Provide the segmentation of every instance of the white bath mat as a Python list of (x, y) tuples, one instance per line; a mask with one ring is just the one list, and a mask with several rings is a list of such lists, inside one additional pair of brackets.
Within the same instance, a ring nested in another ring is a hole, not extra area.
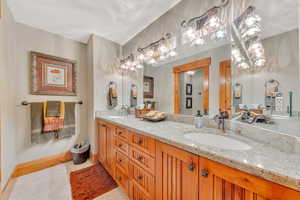
[(17, 179), (10, 196), (9, 200), (71, 200), (71, 191), (66, 167), (62, 164), (56, 166), (37, 172), (20, 177)]

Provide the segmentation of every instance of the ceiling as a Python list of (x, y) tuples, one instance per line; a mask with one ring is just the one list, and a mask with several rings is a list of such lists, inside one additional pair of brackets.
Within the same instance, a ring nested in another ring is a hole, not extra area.
[(122, 45), (128, 41), (171, 8), (177, 4), (181, 0), (9, 0), (8, 3), (14, 17), (17, 22), (41, 29), (49, 32), (56, 33), (68, 38), (86, 43), (91, 33), (98, 35)]

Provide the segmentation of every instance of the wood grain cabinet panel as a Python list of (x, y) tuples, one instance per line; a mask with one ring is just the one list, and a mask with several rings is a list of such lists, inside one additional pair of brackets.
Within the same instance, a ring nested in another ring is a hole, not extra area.
[(155, 157), (155, 140), (151, 138), (149, 138), (145, 136), (135, 133), (132, 132), (130, 135), (130, 142), (131, 146), (132, 146), (154, 157)]
[(129, 141), (130, 136), (130, 132), (128, 130), (121, 128), (117, 127), (116, 130), (116, 136), (120, 137), (121, 138), (126, 141)]
[(123, 153), (128, 156), (129, 150), (129, 144), (122, 139), (118, 137), (116, 139), (116, 148), (117, 150), (122, 152)]
[(101, 123), (97, 123), (98, 140), (98, 160), (104, 165), (106, 165), (107, 157), (107, 153), (106, 151), (107, 147), (106, 143), (107, 139), (106, 138), (107, 128), (105, 124)]
[(148, 173), (144, 170), (136, 165), (132, 163), (131, 163), (129, 167), (129, 176), (132, 182), (135, 183), (136, 187), (139, 187), (141, 191), (147, 195), (150, 199), (155, 199), (155, 177)]
[(125, 193), (128, 195), (129, 193), (129, 179), (127, 175), (117, 166), (116, 165), (115, 177), (116, 177), (115, 179), (116, 181), (123, 191)]
[(154, 199), (150, 197), (139, 188), (137, 184), (136, 184), (131, 181), (130, 182), (130, 190), (129, 194), (130, 196), (130, 200), (154, 200)]
[(199, 181), (198, 172), (198, 156), (165, 144), (156, 141), (156, 200), (198, 200), (198, 179)]
[(122, 153), (118, 151), (116, 151), (116, 165), (123, 170), (126, 174), (126, 175), (130, 174), (128, 173), (129, 171), (129, 158), (125, 155)]
[(199, 200), (296, 200), (300, 199), (300, 193), (291, 189), (285, 187), (265, 180), (235, 169), (231, 168), (210, 160), (203, 158), (199, 158)]
[(109, 171), (113, 178), (115, 174), (115, 162), (116, 152), (114, 148), (115, 144), (115, 139), (114, 134), (116, 130), (114, 126), (108, 125), (107, 124), (106, 139), (106, 167), (108, 171)]
[(155, 159), (151, 156), (139, 150), (132, 147), (131, 147), (129, 151), (130, 153), (130, 159), (136, 164), (145, 170), (154, 175), (155, 173)]

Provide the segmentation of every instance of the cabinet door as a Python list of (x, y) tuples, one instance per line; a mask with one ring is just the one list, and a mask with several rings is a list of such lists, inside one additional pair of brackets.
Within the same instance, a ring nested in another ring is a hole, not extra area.
[(270, 182), (240, 171), (200, 157), (199, 162), (199, 174), (200, 178), (199, 187), (199, 200), (293, 200), (300, 199), (300, 193), (295, 191), (277, 184)]
[(107, 168), (111, 175), (114, 177), (115, 171), (115, 159), (116, 155), (115, 148), (115, 138), (114, 134), (115, 130), (115, 127), (111, 125), (109, 125), (107, 126), (106, 141), (106, 146), (107, 162), (106, 161)]
[(199, 173), (198, 164), (198, 156), (165, 144), (156, 141), (156, 200), (198, 200), (198, 182), (199, 178), (198, 173)]
[(98, 123), (98, 158), (99, 162), (101, 162), (105, 167), (106, 165), (107, 158), (106, 145), (106, 141), (107, 141), (106, 137), (107, 129), (106, 125), (102, 123)]

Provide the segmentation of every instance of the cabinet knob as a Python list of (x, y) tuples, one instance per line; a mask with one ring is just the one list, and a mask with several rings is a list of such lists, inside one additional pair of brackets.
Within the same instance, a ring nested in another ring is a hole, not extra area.
[(142, 176), (138, 176), (137, 178), (140, 182), (143, 178)]
[(122, 159), (119, 159), (118, 162), (121, 163), (122, 161)]
[(143, 142), (142, 140), (138, 140), (137, 144), (141, 145)]
[(188, 170), (193, 171), (194, 171), (195, 168), (193, 163), (190, 163), (188, 166)]
[(138, 156), (137, 158), (140, 162), (143, 158), (142, 156)]
[(119, 144), (118, 147), (121, 148), (122, 146), (122, 144)]
[(202, 169), (201, 172), (201, 176), (207, 178), (208, 178), (209, 173), (208, 170)]

